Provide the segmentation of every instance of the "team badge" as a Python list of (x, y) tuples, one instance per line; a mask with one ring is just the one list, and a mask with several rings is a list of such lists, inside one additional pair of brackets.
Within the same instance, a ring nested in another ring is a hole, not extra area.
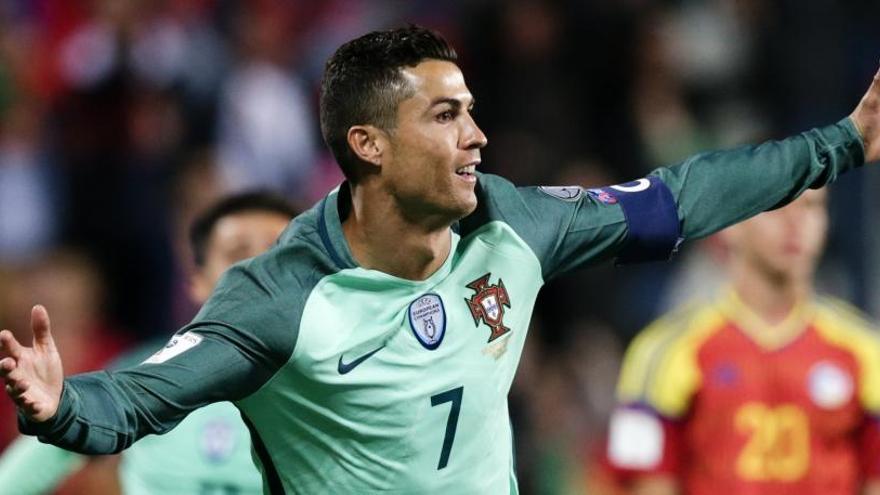
[(491, 332), (487, 342), (491, 342), (501, 336), (509, 332), (510, 328), (503, 326), (504, 307), (511, 308), (509, 297), (501, 279), (499, 277), (497, 285), (489, 285), (490, 272), (478, 278), (465, 286), (476, 292), (470, 299), (464, 298), (474, 319), (475, 326), (479, 327), (481, 321), (491, 328)]
[(821, 361), (812, 367), (808, 376), (808, 391), (813, 402), (818, 406), (825, 409), (834, 409), (847, 403), (852, 397), (854, 390), (853, 380), (850, 374), (839, 366), (828, 361)]
[(434, 350), (439, 346), (445, 334), (446, 322), (445, 309), (442, 300), (438, 294), (429, 293), (421, 296), (412, 302), (409, 307), (409, 320), (410, 326), (415, 336), (424, 347), (429, 350)]
[(579, 186), (540, 186), (538, 189), (542, 192), (550, 196), (563, 201), (572, 202), (577, 201), (583, 194), (583, 188)]

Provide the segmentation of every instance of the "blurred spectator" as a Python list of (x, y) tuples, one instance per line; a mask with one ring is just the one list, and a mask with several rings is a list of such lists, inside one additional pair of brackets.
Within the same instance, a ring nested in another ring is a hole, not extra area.
[(13, 102), (0, 111), (0, 262), (20, 262), (47, 249), (58, 236), (58, 213), (56, 209), (59, 199), (57, 185), (54, 180), (56, 171), (51, 167), (43, 150), (40, 136), (41, 116), (37, 102), (20, 94)]
[(301, 82), (284, 64), (296, 40), (288, 28), (286, 12), (281, 6), (265, 9), (243, 9), (242, 16), (236, 27), (239, 59), (225, 83), (219, 109), (219, 164), (228, 188), (235, 190), (258, 188), (269, 188), (293, 196), (304, 192), (305, 181), (315, 163), (315, 112), (310, 106)]

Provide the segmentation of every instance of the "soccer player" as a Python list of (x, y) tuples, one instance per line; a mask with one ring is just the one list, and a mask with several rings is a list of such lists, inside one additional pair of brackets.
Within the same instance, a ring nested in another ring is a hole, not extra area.
[(486, 138), (471, 116), (474, 103), (451, 47), (438, 34), (415, 26), (366, 34), (341, 46), (327, 62), (320, 99), (321, 132), (348, 180), (296, 220), (269, 252), (230, 269), (192, 323), (180, 330), (171, 345), (148, 363), (113, 373), (85, 374), (64, 379), (44, 307), (32, 310), (33, 347), (22, 346), (8, 331), (0, 332), (0, 342), (8, 356), (0, 361), (0, 373), (21, 413), (20, 430), (63, 447), (89, 453), (120, 452), (144, 434), (169, 429), (191, 410), (221, 400), (233, 401), (246, 419), (268, 493), (517, 493), (507, 399), (538, 290), (546, 280), (571, 269), (616, 256), (620, 262), (668, 258), (682, 239), (695, 239), (794, 198), (807, 188), (820, 186), (868, 160), (880, 159), (880, 81), (874, 84), (850, 118), (782, 141), (697, 156), (634, 182), (588, 191), (575, 187), (517, 187), (500, 177), (476, 172)]
[[(126, 495), (166, 493), (199, 495), (210, 494), (262, 494), (262, 479), (252, 460), (249, 433), (235, 407), (226, 401), (194, 411), (173, 430), (161, 436), (149, 436), (140, 440), (123, 454), (119, 473), (122, 490)], [(296, 214), (295, 210), (284, 200), (268, 193), (252, 192), (228, 197), (218, 202), (197, 217), (190, 229), (190, 244), (194, 258), (195, 270), (190, 281), (190, 295), (197, 302), (204, 302), (224, 271), (238, 261), (258, 255), (269, 248)], [(84, 456), (39, 442), (34, 437), (20, 437), (0, 458), (0, 486), (19, 495), (39, 494), (50, 491), (85, 462)], [(150, 343), (120, 359), (118, 366), (143, 362), (163, 343)]]
[(638, 336), (627, 352), (619, 383), (620, 406), (611, 419), (607, 459), (637, 495), (706, 494), (758, 494), (841, 495), (880, 494), (880, 337), (861, 316), (841, 302), (813, 295), (813, 273), (824, 242), (828, 223), (825, 189), (807, 192), (786, 207), (761, 214), (720, 233), (728, 254), (730, 287), (712, 301), (693, 304), (661, 318)]

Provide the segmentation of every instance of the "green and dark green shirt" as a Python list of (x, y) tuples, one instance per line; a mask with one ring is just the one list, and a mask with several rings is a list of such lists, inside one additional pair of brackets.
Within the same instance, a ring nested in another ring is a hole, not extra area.
[(217, 401), (233, 401), (249, 426), (266, 493), (454, 493), (458, 494), (517, 493), (507, 397), (521, 353), (536, 296), (543, 283), (558, 274), (615, 256), (621, 262), (668, 258), (682, 239), (692, 240), (795, 198), (806, 188), (822, 186), (864, 161), (862, 142), (849, 119), (778, 142), (698, 155), (676, 166), (659, 169), (645, 179), (600, 189), (516, 187), (500, 177), (480, 174), (477, 185), (478, 209), (449, 229), (453, 247), (444, 264), (425, 281), (410, 281), (356, 265), (343, 235), (340, 222), (351, 205), (347, 187), (341, 187), (295, 221), (268, 253), (231, 267), (199, 314), (166, 348), (144, 364), (126, 370), (80, 375), (66, 380), (58, 415), (45, 424), (22, 423), (23, 431), (64, 447), (87, 453), (119, 452), (146, 434), (167, 431), (192, 410)]

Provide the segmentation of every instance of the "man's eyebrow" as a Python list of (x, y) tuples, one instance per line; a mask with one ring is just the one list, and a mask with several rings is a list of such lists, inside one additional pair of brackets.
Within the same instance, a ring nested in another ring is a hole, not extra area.
[[(463, 103), (461, 100), (455, 98), (445, 97), (438, 97), (431, 101), (431, 107), (442, 104), (449, 104), (455, 110), (460, 109)], [(475, 99), (471, 96), (468, 108), (473, 107), (475, 103)]]

